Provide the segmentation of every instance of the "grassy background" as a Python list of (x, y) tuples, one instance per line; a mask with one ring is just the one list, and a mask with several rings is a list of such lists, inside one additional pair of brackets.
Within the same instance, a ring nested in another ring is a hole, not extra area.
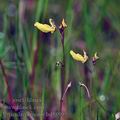
[[(42, 120), (55, 120), (59, 119), (59, 115), (56, 115), (59, 111), (61, 92), (61, 66), (56, 66), (56, 62), (62, 60), (62, 50), (61, 37), (58, 31), (53, 34), (48, 33), (46, 34), (39, 31), (33, 26), (36, 21), (43, 23), (48, 23), (49, 18), (53, 19), (58, 26), (64, 17), (68, 27), (65, 30), (65, 50), (66, 62), (65, 87), (72, 80), (72, 85), (65, 96), (66, 100), (64, 107), (65, 109), (63, 119), (66, 120), (114, 120), (115, 113), (119, 112), (120, 104), (120, 96), (119, 91), (120, 81), (120, 51), (120, 11), (119, 9), (120, 1), (106, 0), (57, 0), (13, 0), (5, 1), (0, 0), (0, 60), (1, 60), (7, 75), (9, 85), (14, 99), (23, 99), (28, 98), (35, 99), (39, 99), (39, 102), (31, 101), (33, 102), (24, 101), (16, 103), (20, 107), (27, 107), (20, 112), (26, 113), (29, 119)], [(7, 85), (5, 81), (5, 77), (1, 68), (0, 73), (0, 98), (1, 102), (0, 109), (0, 118), (5, 120), (11, 118), (6, 114), (11, 112), (16, 114), (15, 119), (20, 119), (17, 111), (8, 110), (8, 104), (12, 106), (8, 99), (8, 92)], [(85, 64), (75, 61), (71, 57), (69, 52), (72, 49), (77, 52), (81, 53), (84, 48), (91, 59), (95, 52), (97, 51), (100, 58), (94, 66), (89, 62)], [(91, 99), (87, 98), (85, 89), (79, 86), (78, 82), (82, 81), (90, 89)], [(27, 120), (26, 114), (23, 119)], [(38, 105), (40, 109), (36, 109)], [(4, 106), (7, 106), (5, 109)]]

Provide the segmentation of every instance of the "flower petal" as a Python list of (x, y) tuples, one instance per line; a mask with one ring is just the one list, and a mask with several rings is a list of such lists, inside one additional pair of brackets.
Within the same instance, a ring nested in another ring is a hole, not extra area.
[(63, 18), (61, 23), (59, 27), (61, 30), (62, 27), (65, 28), (67, 27), (67, 24), (65, 22), (64, 18)]
[(86, 54), (86, 56), (83, 56), (78, 53), (77, 54), (73, 51), (71, 49), (70, 53), (74, 60), (79, 61), (83, 63), (85, 63), (86, 62), (88, 58)]
[(99, 59), (98, 54), (97, 56), (97, 51), (94, 55), (94, 57), (96, 60)]
[(48, 33), (49, 32), (53, 33), (55, 31), (55, 27), (51, 27), (50, 25), (46, 24), (42, 24), (38, 22), (37, 21), (34, 25), (34, 26), (43, 32)]
[(54, 22), (53, 19), (52, 20), (50, 17), (49, 22), (51, 26), (52, 27), (56, 27)]

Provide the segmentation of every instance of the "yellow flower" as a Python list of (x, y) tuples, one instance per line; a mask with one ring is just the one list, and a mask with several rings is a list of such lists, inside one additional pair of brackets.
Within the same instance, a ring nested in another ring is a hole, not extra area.
[(67, 24), (66, 24), (64, 19), (62, 19), (62, 21), (59, 27), (61, 30), (62, 27), (65, 28), (67, 27)]
[(92, 59), (92, 61), (95, 65), (95, 63), (99, 58), (97, 54), (97, 53), (96, 51)]
[(94, 57), (95, 60), (99, 59), (98, 54), (97, 56), (97, 52), (95, 52)]
[(70, 53), (74, 60), (79, 61), (83, 63), (85, 63), (88, 59), (88, 57), (85, 51), (83, 49), (83, 55), (79, 54), (80, 53), (75, 53), (75, 52), (71, 50)]
[(37, 22), (33, 25), (41, 31), (45, 33), (51, 32), (52, 34), (55, 30), (55, 28), (56, 28), (54, 23), (52, 19), (49, 19), (49, 21), (50, 25), (46, 24), (44, 24)]

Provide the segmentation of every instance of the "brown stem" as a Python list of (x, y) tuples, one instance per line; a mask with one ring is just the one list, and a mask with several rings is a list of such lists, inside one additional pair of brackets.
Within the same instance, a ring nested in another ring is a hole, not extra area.
[(61, 95), (63, 95), (65, 84), (65, 54), (64, 45), (62, 46), (63, 48), (63, 58), (61, 70)]
[[(64, 41), (64, 32), (63, 30), (61, 42), (62, 42), (63, 58), (62, 63), (63, 63), (61, 69), (61, 94), (60, 107), (60, 113), (61, 115), (63, 111), (63, 98), (65, 85), (65, 54)], [(62, 120), (62, 116), (60, 115), (60, 120)]]
[(12, 93), (8, 83), (8, 77), (3, 64), (2, 60), (0, 60), (0, 65), (2, 72), (2, 73), (4, 77), (5, 82), (7, 86), (8, 95), (8, 99), (10, 103), (13, 108), (13, 109), (17, 110), (18, 109), (17, 105), (12, 96)]

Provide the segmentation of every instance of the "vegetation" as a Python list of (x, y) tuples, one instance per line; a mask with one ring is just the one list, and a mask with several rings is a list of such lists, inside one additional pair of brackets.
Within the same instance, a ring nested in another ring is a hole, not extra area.
[(0, 120), (120, 120), (120, 96), (119, 92), (120, 76), (119, 72), (120, 70), (120, 27), (120, 9), (119, 11), (120, 1), (106, 0), (93, 0), (95, 1), (86, 0), (14, 0), (4, 1), (0, 0), (1, 4), (0, 5)]

